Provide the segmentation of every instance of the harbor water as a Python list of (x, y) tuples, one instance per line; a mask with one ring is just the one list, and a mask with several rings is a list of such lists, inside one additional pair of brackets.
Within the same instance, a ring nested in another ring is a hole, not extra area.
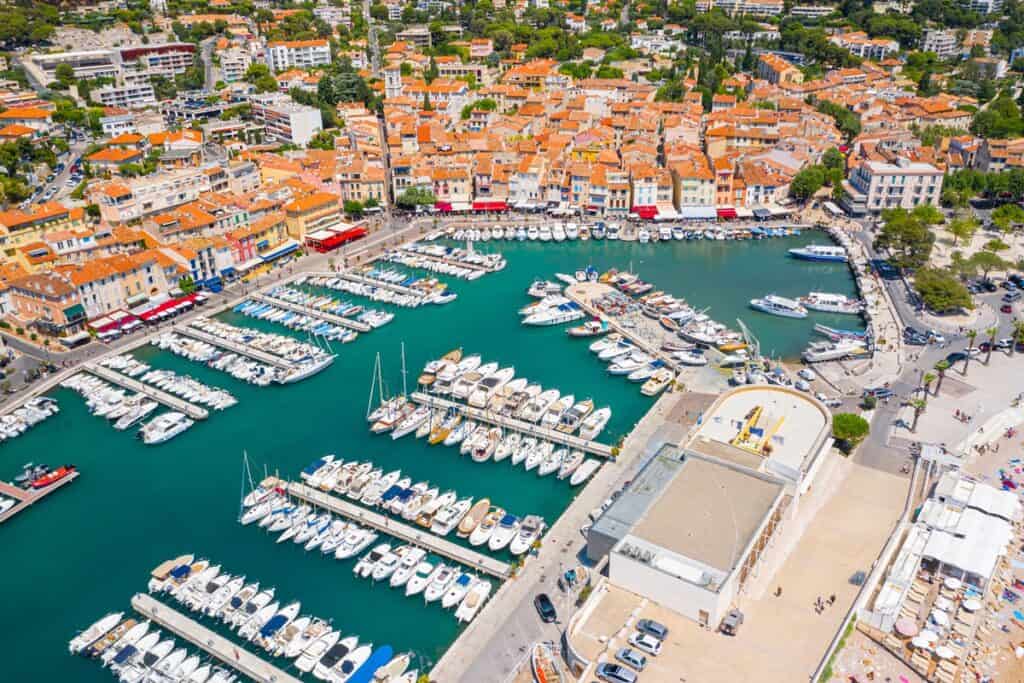
[[(515, 311), (529, 301), (524, 292), (532, 280), (587, 267), (629, 269), (733, 328), (740, 317), (760, 340), (763, 354), (793, 359), (808, 344), (814, 322), (845, 328), (861, 326), (857, 318), (812, 313), (806, 320), (776, 318), (749, 310), (748, 300), (769, 293), (795, 297), (814, 290), (854, 295), (854, 282), (845, 264), (808, 263), (785, 257), (788, 248), (826, 240), (819, 232), (796, 237), (740, 242), (612, 243), (490, 243), (477, 246), (482, 251), (502, 251), (509, 261), (506, 270), (469, 283), (441, 275), (460, 296), (450, 305), (395, 309), (395, 321), (346, 345), (334, 345), (339, 358), (325, 372), (294, 385), (256, 388), (222, 373), (147, 345), (135, 355), (156, 368), (166, 368), (228, 390), (240, 401), (165, 444), (148, 448), (130, 432), (117, 432), (103, 419), (90, 415), (80, 396), (68, 390), (54, 391), (62, 412), (18, 439), (0, 446), (0, 479), (11, 480), (23, 463), (77, 464), (83, 475), (77, 481), (1, 527), (0, 601), (6, 614), (0, 629), (7, 681), (114, 681), (96, 662), (67, 655), (67, 640), (108, 611), (128, 611), (131, 594), (144, 590), (150, 569), (166, 559), (191, 551), (222, 565), (225, 571), (275, 587), (281, 601), (302, 600), (303, 613), (330, 619), (344, 635), (418, 654), (414, 666), (428, 670), (455, 638), (459, 629), (452, 613), (391, 588), (353, 577), (354, 560), (338, 561), (289, 543), (277, 545), (264, 530), (237, 524), (244, 450), (257, 479), (265, 472), (295, 478), (301, 468), (321, 454), (367, 460), (464, 496), (488, 497), (514, 514), (540, 514), (551, 524), (573, 497), (569, 483), (511, 467), (510, 462), (476, 464), (453, 448), (428, 445), (410, 435), (397, 441), (370, 433), (365, 418), (375, 355), (380, 352), (388, 391), (401, 391), (401, 343), (405, 345), (410, 390), (424, 363), (455, 347), (516, 368), (516, 375), (613, 408), (613, 417), (601, 439), (613, 444), (639, 420), (652, 402), (622, 377), (610, 377), (583, 340), (569, 339), (563, 327), (523, 328)], [(228, 312), (219, 316), (227, 322), (297, 336), (283, 327)], [(373, 308), (387, 307), (335, 293)]]

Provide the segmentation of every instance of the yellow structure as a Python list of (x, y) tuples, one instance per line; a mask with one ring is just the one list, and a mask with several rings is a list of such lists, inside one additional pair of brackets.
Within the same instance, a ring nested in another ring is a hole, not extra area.
[(745, 416), (743, 426), (739, 432), (729, 443), (734, 446), (758, 455), (768, 455), (771, 451), (771, 439), (781, 428), (785, 420), (784, 416), (780, 417), (768, 431), (757, 426), (764, 413), (762, 405), (756, 405)]

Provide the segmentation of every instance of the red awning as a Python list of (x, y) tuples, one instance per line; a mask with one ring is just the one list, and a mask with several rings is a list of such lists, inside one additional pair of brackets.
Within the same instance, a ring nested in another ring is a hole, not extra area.
[(452, 204), (449, 202), (445, 202), (437, 201), (434, 206), (438, 211), (445, 212), (452, 212)]
[(503, 201), (477, 201), (472, 204), (473, 211), (486, 212), (506, 211), (508, 208), (507, 203)]
[(171, 309), (183, 303), (194, 303), (196, 299), (197, 295), (193, 293), (182, 297), (168, 300), (139, 314), (139, 318), (146, 321), (163, 312)]
[(652, 219), (658, 214), (658, 210), (656, 206), (651, 205), (649, 206), (634, 206), (631, 211), (643, 219), (648, 220)]
[(717, 214), (719, 218), (728, 219), (732, 219), (737, 218), (737, 213), (735, 209), (731, 207), (727, 207), (723, 208), (717, 208)]

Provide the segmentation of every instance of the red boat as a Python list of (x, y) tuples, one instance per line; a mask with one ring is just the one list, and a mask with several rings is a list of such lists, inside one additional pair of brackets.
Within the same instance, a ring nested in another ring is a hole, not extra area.
[(53, 484), (70, 475), (76, 471), (75, 465), (65, 465), (34, 480), (31, 485), (34, 489), (44, 488)]

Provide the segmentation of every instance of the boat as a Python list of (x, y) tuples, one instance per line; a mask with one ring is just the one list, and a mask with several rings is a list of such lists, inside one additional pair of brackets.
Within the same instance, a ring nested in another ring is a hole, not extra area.
[(459, 523), (457, 530), (457, 536), (464, 538), (470, 536), (481, 523), (490, 509), (490, 498), (482, 498), (473, 505)]
[(749, 304), (751, 308), (766, 313), (782, 317), (802, 319), (808, 316), (807, 310), (799, 301), (792, 299), (779, 296), (773, 294), (769, 294), (764, 297), (750, 300)]
[(442, 564), (434, 573), (432, 579), (423, 592), (425, 602), (430, 603), (441, 599), (456, 580), (458, 576), (458, 572), (451, 567)]
[(641, 393), (646, 396), (654, 396), (658, 394), (671, 384), (675, 378), (675, 374), (668, 367), (663, 367), (654, 372), (641, 387)]
[(405, 596), (411, 596), (416, 595), (422, 592), (430, 582), (434, 576), (440, 569), (429, 562), (425, 561), (421, 561), (415, 568), (412, 574), (405, 583)]
[(455, 615), (457, 620), (461, 623), (466, 623), (472, 620), (477, 614), (491, 592), (492, 588), (491, 582), (487, 580), (481, 579), (475, 582), (459, 605)]
[(692, 349), (688, 351), (678, 352), (672, 354), (672, 359), (684, 365), (693, 366), (702, 366), (707, 365), (708, 361), (703, 352), (699, 349)]
[(98, 640), (120, 623), (124, 613), (123, 612), (109, 613), (73, 638), (69, 643), (69, 653), (74, 654), (81, 652), (94, 642)]
[(580, 325), (571, 327), (566, 330), (569, 336), (581, 338), (600, 336), (608, 333), (611, 329), (606, 322), (598, 320), (590, 320)]
[(418, 407), (403, 420), (395, 426), (391, 434), (391, 438), (395, 440), (417, 430), (431, 415), (431, 408), (426, 405)]
[(579, 436), (583, 439), (589, 441), (595, 440), (605, 428), (611, 418), (612, 412), (610, 407), (603, 407), (586, 416), (580, 425)]
[(572, 475), (569, 482), (573, 486), (577, 486), (583, 483), (600, 468), (601, 462), (596, 459), (588, 459), (580, 465)]
[(812, 342), (801, 356), (804, 361), (810, 363), (838, 360), (851, 356), (860, 356), (870, 353), (865, 342), (852, 339), (840, 339), (834, 342), (827, 341)]
[(575, 321), (581, 319), (586, 316), (586, 312), (576, 302), (570, 302), (545, 308), (544, 308), (525, 317), (522, 322), (524, 325), (537, 326), (551, 326)]
[(540, 516), (534, 515), (528, 515), (523, 518), (522, 523), (516, 535), (511, 541), (509, 545), (509, 551), (515, 555), (521, 555), (530, 550), (539, 539), (545, 527), (544, 520)]
[(340, 632), (336, 631), (329, 631), (311, 643), (295, 660), (295, 665), (297, 669), (303, 673), (309, 673), (325, 654), (333, 648), (338, 642), (341, 636)]
[(84, 656), (92, 658), (102, 657), (107, 651), (111, 649), (125, 637), (128, 633), (133, 631), (139, 626), (145, 626), (148, 630), (148, 623), (141, 624), (132, 617), (120, 622), (120, 623), (97, 640), (80, 652)]
[(544, 477), (558, 470), (561, 466), (563, 459), (568, 455), (568, 448), (558, 448), (545, 455), (538, 467), (538, 476)]
[(551, 403), (540, 419), (541, 426), (547, 428), (553, 428), (559, 423), (561, 416), (575, 404), (575, 396), (570, 394), (559, 399)]
[(560, 432), (570, 434), (574, 432), (580, 427), (583, 420), (593, 412), (594, 408), (594, 403), (592, 399), (586, 399), (575, 404), (561, 415), (555, 429)]
[(557, 389), (551, 389), (543, 391), (524, 405), (521, 410), (517, 413), (517, 417), (525, 421), (535, 423), (539, 421), (550, 407), (557, 402), (561, 394)]
[(439, 359), (427, 363), (422, 374), (418, 378), (418, 384), (425, 386), (429, 386), (435, 381), (437, 373), (446, 366), (451, 365), (457, 365), (462, 359), (462, 349), (453, 349)]
[(37, 478), (31, 482), (31, 488), (36, 489), (41, 489), (52, 485), (72, 475), (76, 470), (76, 465), (64, 465), (54, 470), (49, 472)]
[(499, 370), (480, 380), (468, 397), (468, 404), (473, 407), (480, 408), (484, 408), (490, 400), (503, 386), (511, 381), (515, 374), (515, 369), (512, 367), (507, 367)]
[(536, 643), (533, 647), (531, 653), (531, 668), (533, 672), (534, 678), (538, 683), (563, 683), (564, 679), (562, 672), (558, 666), (557, 661), (550, 647), (547, 643)]
[(334, 681), (333, 670), (345, 657), (357, 647), (358, 643), (358, 638), (354, 636), (350, 636), (337, 642), (329, 648), (323, 655), (314, 665), (312, 671), (313, 675), (318, 679), (324, 681)]
[(449, 588), (445, 594), (441, 597), (441, 604), (442, 608), (447, 609), (457, 606), (465, 597), (475, 582), (473, 576), (466, 572), (462, 572), (458, 576), (455, 581), (451, 583)]
[(517, 534), (521, 525), (521, 521), (519, 517), (509, 514), (505, 514), (490, 535), (488, 539), (488, 546), (491, 551), (499, 551), (506, 547)]
[(194, 422), (183, 413), (172, 411), (158, 416), (141, 428), (139, 434), (146, 445), (155, 445), (163, 443), (175, 437), (193, 426)]
[(502, 431), (500, 427), (492, 427), (485, 432), (483, 437), (478, 439), (471, 450), (471, 457), (474, 462), (484, 462), (489, 459), (495, 451), (501, 440), (503, 435)]
[(492, 507), (480, 523), (469, 535), (469, 543), (473, 546), (478, 546), (487, 542), (493, 533), (498, 524), (505, 517), (505, 510), (499, 507)]
[(864, 309), (864, 302), (846, 297), (845, 295), (819, 292), (811, 292), (806, 296), (799, 298), (800, 303), (809, 310), (831, 313), (857, 315), (861, 314)]
[(799, 248), (793, 248), (788, 250), (789, 255), (797, 259), (803, 260), (833, 262), (844, 262), (848, 261), (848, 256), (845, 248), (835, 245), (820, 245), (812, 244)]
[(493, 456), (495, 462), (500, 462), (508, 457), (517, 450), (522, 440), (521, 433), (513, 431), (503, 438), (495, 450)]

